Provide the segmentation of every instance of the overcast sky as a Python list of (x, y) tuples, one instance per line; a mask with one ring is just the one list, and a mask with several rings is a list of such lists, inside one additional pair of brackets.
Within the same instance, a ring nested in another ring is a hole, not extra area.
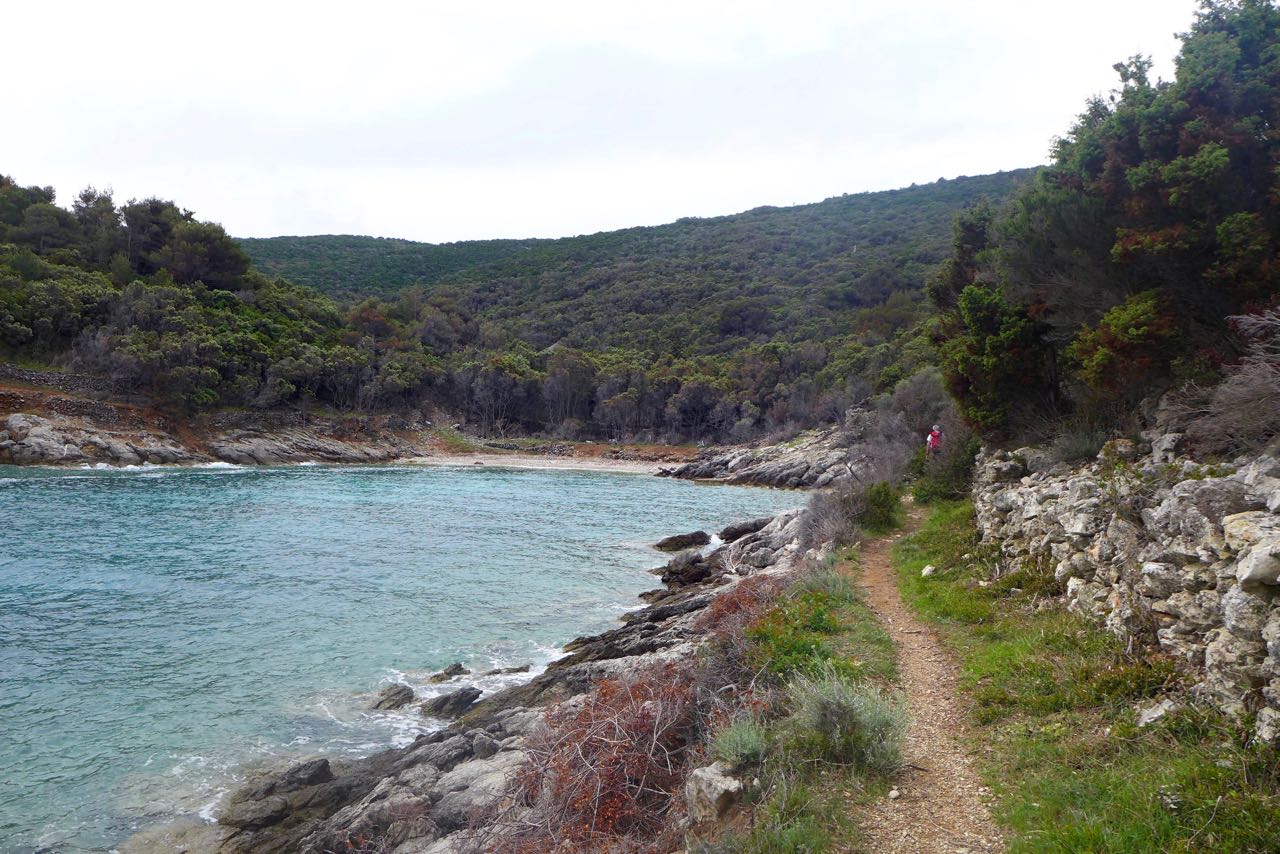
[(117, 202), (153, 195), (169, 198), (241, 236), (331, 233), (373, 234), (437, 242), (488, 237), (562, 236), (803, 201), (1044, 163), (1052, 137), (1065, 132), (1087, 98), (1115, 87), (1112, 64), (1138, 52), (1151, 55), (1161, 76), (1171, 77), (1176, 38), (1192, 21), (1196, 0), (1079, 0), (1075, 2), (806, 2), (658, 2), (378, 3), (50, 3), (8, 3), (1, 60), (7, 121), (0, 135), (0, 171), (25, 184), (54, 185), (64, 206), (86, 185), (114, 188)]

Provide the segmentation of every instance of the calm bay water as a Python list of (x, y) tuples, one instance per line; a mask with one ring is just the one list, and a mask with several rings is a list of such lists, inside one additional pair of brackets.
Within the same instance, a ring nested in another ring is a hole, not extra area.
[[(410, 740), (433, 725), (413, 714), (367, 712), (370, 695), (389, 682), (408, 682), (427, 696), (426, 675), (456, 660), (483, 669), (549, 661), (571, 637), (608, 628), (656, 579), (646, 571), (664, 560), (647, 545), (667, 534), (763, 515), (798, 504), (793, 493), (591, 472), (392, 466), (57, 471), (0, 467), (0, 501), (6, 509), (0, 541), (0, 850), (105, 850), (138, 828), (170, 815), (208, 811), (251, 765), (313, 755), (361, 755)], [(516, 677), (492, 677), (476, 683), (491, 690)]]

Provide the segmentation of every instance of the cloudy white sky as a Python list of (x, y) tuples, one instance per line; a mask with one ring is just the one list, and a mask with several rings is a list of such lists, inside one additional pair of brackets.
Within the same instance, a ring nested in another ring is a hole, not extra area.
[(485, 237), (559, 236), (779, 205), (1043, 163), (1052, 137), (1065, 131), (1088, 97), (1114, 88), (1112, 64), (1137, 52), (1152, 55), (1161, 76), (1171, 76), (1176, 38), (1192, 21), (1196, 0), (1077, 0), (1073, 3), (918, 0), (911, 2), (751, 2), (479, 2), (141, 3), (8, 3), (0, 62), (7, 119), (0, 137), (0, 171), (28, 184), (54, 185), (64, 205), (84, 186), (113, 187), (117, 200), (155, 195), (171, 199), (241, 236), (354, 232), (438, 242)]

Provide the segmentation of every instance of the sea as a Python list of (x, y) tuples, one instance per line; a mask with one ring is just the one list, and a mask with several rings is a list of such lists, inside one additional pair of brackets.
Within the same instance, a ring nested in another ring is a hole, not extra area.
[[(376, 693), (391, 683), (408, 684), (424, 699), (445, 690), (426, 681), (433, 672), (458, 661), (476, 674), (528, 664), (536, 674), (574, 637), (611, 628), (658, 580), (648, 571), (666, 561), (650, 544), (664, 536), (771, 514), (803, 503), (799, 493), (601, 472), (470, 466), (300, 466), (255, 468), (213, 464), (202, 468), (65, 469), (0, 468), (0, 851), (108, 851), (141, 828), (180, 816), (213, 817), (226, 794), (256, 770), (314, 756), (356, 757), (405, 743), (443, 724), (411, 710), (371, 712)], [(529, 673), (464, 677), (487, 692), (529, 678)]]

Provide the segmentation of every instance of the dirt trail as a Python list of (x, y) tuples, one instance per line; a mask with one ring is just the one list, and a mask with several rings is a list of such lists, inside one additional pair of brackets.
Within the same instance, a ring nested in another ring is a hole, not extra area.
[(1002, 852), (1005, 845), (984, 800), (990, 794), (981, 782), (961, 741), (965, 728), (965, 707), (957, 692), (958, 666), (927, 626), (902, 602), (891, 561), (890, 550), (899, 539), (918, 528), (925, 513), (911, 506), (906, 531), (868, 542), (861, 551), (861, 581), (869, 603), (897, 644), (899, 670), (910, 713), (906, 752), (908, 766), (896, 781), (897, 799), (884, 798), (860, 810), (856, 820), (867, 836), (866, 850), (882, 854), (890, 852)]

